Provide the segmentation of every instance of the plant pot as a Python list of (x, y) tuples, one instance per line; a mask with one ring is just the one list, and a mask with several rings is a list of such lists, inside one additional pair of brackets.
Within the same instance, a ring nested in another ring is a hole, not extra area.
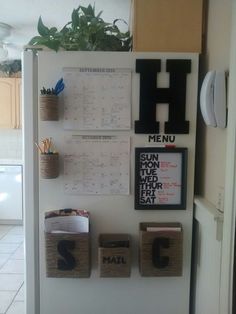
[(40, 120), (43, 121), (57, 121), (59, 118), (59, 113), (58, 96), (54, 95), (40, 95)]
[(47, 179), (51, 179), (55, 178), (59, 176), (59, 154), (57, 153), (53, 154), (40, 154), (40, 168), (41, 178)]

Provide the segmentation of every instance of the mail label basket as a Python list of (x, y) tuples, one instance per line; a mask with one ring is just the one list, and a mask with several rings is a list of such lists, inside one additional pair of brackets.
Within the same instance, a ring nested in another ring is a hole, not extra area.
[(89, 233), (70, 234), (58, 233), (49, 233), (45, 232), (46, 259), (46, 269), (47, 277), (66, 277), (73, 278), (77, 277), (81, 278), (85, 278), (90, 276), (90, 240)]
[(140, 226), (139, 264), (141, 276), (182, 276), (183, 245), (183, 234), (182, 225), (179, 223), (141, 223)]
[(131, 259), (130, 236), (126, 234), (100, 234), (99, 239), (98, 260), (100, 277), (129, 277), (131, 272)]

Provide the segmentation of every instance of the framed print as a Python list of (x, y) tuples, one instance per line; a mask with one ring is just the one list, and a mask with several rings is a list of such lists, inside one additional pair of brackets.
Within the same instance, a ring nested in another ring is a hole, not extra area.
[(152, 209), (156, 210), (179, 209), (186, 209), (186, 192), (187, 170), (187, 148), (171, 148), (149, 147), (143, 148), (139, 147), (135, 149), (135, 209)]

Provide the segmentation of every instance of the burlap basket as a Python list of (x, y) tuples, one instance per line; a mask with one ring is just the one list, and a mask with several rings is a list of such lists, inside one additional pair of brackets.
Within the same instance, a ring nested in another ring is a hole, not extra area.
[[(90, 272), (91, 268), (90, 263), (90, 239), (89, 233), (71, 234), (64, 234), (45, 233), (46, 260), (46, 271), (47, 277), (51, 277), (86, 278), (90, 276)], [(64, 263), (66, 266), (67, 262), (66, 255), (62, 256), (59, 248), (61, 241), (69, 241), (72, 245), (74, 249), (66, 249), (66, 254), (72, 256), (74, 263), (72, 269), (68, 269), (66, 270), (60, 269), (60, 263)]]
[[(100, 277), (129, 277), (131, 273), (131, 255), (130, 240), (130, 236), (126, 234), (102, 234), (99, 236), (98, 263), (99, 267), (99, 271)], [(103, 243), (115, 242), (118, 241), (118, 244), (124, 241), (128, 243), (128, 247), (103, 247)]]
[(59, 107), (58, 102), (59, 104), (58, 97), (59, 96), (53, 95), (40, 95), (39, 101), (40, 99), (40, 120), (43, 121), (57, 121), (59, 118)]
[[(140, 223), (140, 237), (139, 254), (139, 258), (140, 274), (143, 276), (182, 276), (183, 245), (183, 234), (182, 227), (180, 223)], [(164, 267), (158, 267), (154, 264), (153, 259), (153, 244), (155, 240), (161, 238), (168, 239), (168, 248), (162, 247), (160, 249), (160, 258), (168, 258), (168, 264)], [(181, 231), (156, 231), (154, 232), (146, 231), (146, 227), (174, 227), (181, 228)]]
[(55, 178), (59, 176), (59, 154), (57, 153), (53, 154), (40, 154), (40, 168), (41, 178), (48, 179), (50, 179)]

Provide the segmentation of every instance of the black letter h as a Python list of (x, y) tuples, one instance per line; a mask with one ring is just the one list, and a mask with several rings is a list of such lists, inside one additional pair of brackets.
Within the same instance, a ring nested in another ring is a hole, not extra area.
[(169, 88), (157, 88), (157, 74), (161, 69), (161, 60), (139, 59), (136, 62), (136, 72), (140, 74), (140, 95), (139, 116), (139, 120), (135, 122), (135, 133), (146, 134), (155, 134), (159, 133), (159, 123), (156, 119), (156, 103), (169, 103), (169, 111), (168, 120), (165, 124), (165, 134), (189, 134), (189, 121), (185, 121), (186, 93), (186, 83), (187, 73), (191, 73), (191, 60), (170, 59), (166, 61), (166, 71), (170, 73), (170, 77)]

